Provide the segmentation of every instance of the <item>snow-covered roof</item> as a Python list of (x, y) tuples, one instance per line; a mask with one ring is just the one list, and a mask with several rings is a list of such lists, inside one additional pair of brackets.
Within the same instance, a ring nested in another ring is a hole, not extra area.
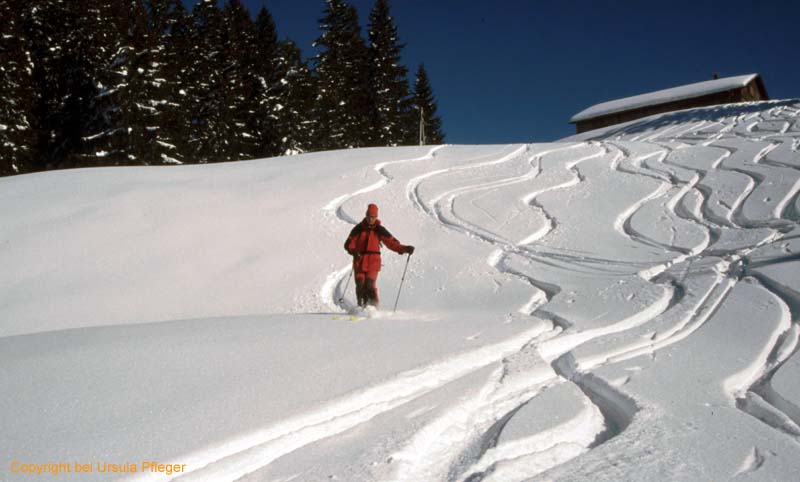
[(700, 82), (615, 100), (594, 105), (571, 117), (570, 122), (576, 122), (624, 111), (712, 94), (742, 87), (746, 85), (756, 78), (758, 74), (747, 75), (730, 77)]

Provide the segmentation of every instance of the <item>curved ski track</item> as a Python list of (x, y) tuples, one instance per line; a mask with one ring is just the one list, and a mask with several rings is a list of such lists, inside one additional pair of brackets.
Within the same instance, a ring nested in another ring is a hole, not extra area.
[[(500, 273), (517, 277), (531, 285), (536, 293), (518, 312), (551, 322), (550, 330), (532, 329), (512, 339), (398, 375), (395, 379), (336, 401), (317, 410), (241, 438), (223, 447), (186, 456), (181, 462), (200, 468), (183, 476), (187, 480), (232, 481), (265, 466), (281, 456), (316, 441), (347, 430), (470, 373), (496, 365), (497, 371), (472, 399), (463, 400), (424, 427), (393, 457), (396, 471), (391, 481), (478, 481), (491, 479), (499, 464), (521, 458), (552, 457), (552, 447), (570, 447), (556, 462), (531, 463), (530, 473), (517, 474), (520, 481), (595, 448), (624, 432), (642, 407), (623, 391), (591, 373), (593, 369), (655, 352), (692, 335), (717, 311), (740, 280), (759, 284), (784, 306), (790, 327), (774, 336), (756, 376), (731, 389), (730, 397), (741, 411), (800, 441), (800, 409), (771, 388), (771, 378), (800, 347), (800, 295), (749, 268), (749, 256), (758, 248), (781, 241), (800, 226), (797, 209), (800, 180), (789, 186), (768, 215), (754, 220), (743, 214), (773, 170), (800, 173), (798, 107), (778, 106), (767, 113), (675, 125), (634, 136), (619, 135), (612, 140), (568, 144), (536, 153), (526, 144), (506, 155), (428, 172), (407, 180), (406, 194), (413, 206), (440, 226), (492, 246), (487, 262)], [(507, 260), (514, 256), (579, 272), (630, 273), (625, 261), (539, 251), (531, 244), (548, 236), (560, 223), (536, 198), (547, 192), (582, 188), (581, 162), (607, 162), (610, 169), (624, 176), (642, 176), (659, 183), (657, 189), (621, 211), (613, 227), (624, 240), (664, 252), (667, 260), (637, 271), (641, 278), (662, 288), (665, 296), (634, 316), (582, 332), (570, 322), (544, 311), (548, 302), (563, 288), (514, 269)], [(549, 156), (590, 149), (589, 153), (562, 164), (566, 175), (559, 183), (530, 191), (519, 200), (546, 219), (545, 227), (518, 242), (460, 217), (453, 207), (459, 198), (524, 186), (538, 178)], [(497, 445), (500, 433), (519, 410), (549, 388), (562, 383), (575, 383), (591, 407), (586, 424), (592, 432), (591, 442), (574, 437), (569, 429), (545, 446), (534, 435), (512, 446)], [(663, 206), (666, 215), (694, 226), (703, 236), (696, 246), (684, 247), (637, 232), (632, 221), (638, 212), (653, 203)], [(432, 180), (521, 160), (529, 166), (526, 174), (456, 183), (426, 199), (419, 188)], [(717, 172), (732, 173), (748, 180), (743, 190), (721, 211), (709, 206), (718, 196), (713, 186)], [(344, 223), (355, 223), (342, 206), (355, 196), (384, 187), (394, 180), (382, 164), (374, 166), (383, 179), (371, 185), (333, 200), (323, 208)], [(719, 149), (724, 153), (707, 168), (677, 164), (672, 157), (694, 147)], [(350, 302), (339, 303), (349, 265), (331, 273), (320, 292), (333, 308), (348, 308)], [(730, 229), (755, 233), (751, 243), (716, 246)], [(752, 154), (725, 144), (729, 140), (767, 144)], [(421, 157), (391, 163), (433, 159), (440, 145)], [(637, 156), (628, 147), (634, 143), (648, 148)], [(614, 344), (593, 343), (605, 337), (618, 337)]]
[[(619, 142), (600, 142), (611, 168), (621, 173), (648, 177), (661, 182), (660, 187), (622, 212), (614, 226), (621, 235), (634, 242), (663, 249), (676, 255), (669, 261), (639, 272), (644, 279), (673, 288), (672, 297), (665, 306), (654, 306), (652, 312), (631, 323), (620, 322), (597, 332), (561, 333), (569, 324), (569, 320), (555, 320), (539, 309), (562, 289), (511, 269), (502, 262), (510, 254), (535, 258), (535, 251), (459, 218), (453, 209), (455, 198), (482, 190), (494, 190), (530, 180), (542, 172), (533, 165), (549, 152), (539, 153), (530, 158), (531, 170), (527, 176), (459, 187), (424, 201), (419, 193), (420, 184), (434, 176), (448, 175), (450, 170), (445, 169), (425, 174), (409, 182), (409, 199), (423, 212), (442, 225), (494, 246), (498, 250), (490, 256), (489, 263), (501, 272), (517, 276), (546, 293), (544, 297), (525, 306), (523, 311), (554, 321), (553, 334), (549, 339), (535, 343), (540, 354), (553, 361), (551, 365), (557, 377), (576, 383), (603, 415), (605, 431), (588, 450), (613, 437), (626, 428), (636, 414), (636, 404), (627, 395), (587, 373), (589, 369), (654, 352), (688, 337), (698, 329), (716, 312), (736, 284), (746, 278), (761, 285), (790, 307), (792, 328), (778, 335), (760, 376), (747, 386), (731, 392), (739, 408), (793, 437), (800, 435), (800, 410), (771, 389), (769, 382), (774, 374), (798, 348), (800, 303), (796, 294), (780, 290), (762, 276), (750, 277), (748, 271), (749, 255), (761, 246), (780, 241), (786, 233), (797, 227), (797, 213), (791, 208), (796, 204), (800, 188), (796, 181), (772, 212), (771, 219), (750, 219), (743, 215), (743, 209), (767, 178), (759, 164), (773, 168), (797, 170), (799, 166), (769, 159), (769, 153), (786, 143), (786, 139), (773, 140), (749, 159), (739, 159), (741, 166), (731, 167), (725, 163), (738, 157), (738, 149), (719, 143), (730, 134), (739, 141), (756, 142), (787, 133), (797, 120), (782, 122), (777, 133), (753, 139), (752, 133), (764, 120), (759, 116), (745, 116), (722, 126), (715, 138), (700, 144), (691, 134), (706, 126), (701, 122), (671, 133), (673, 128), (646, 136), (641, 142), (652, 145), (656, 151), (635, 159)], [(503, 424), (540, 389), (543, 381), (532, 376), (533, 384), (516, 387), (519, 405), (502, 405), (491, 399), (473, 405), (458, 425), (471, 428), (464, 431), (462, 440), (447, 439), (447, 449), (440, 454), (418, 451), (429, 455), (423, 462), (407, 462), (396, 480), (412, 480), (429, 477), (435, 480), (481, 480), (491, 472), (469, 472), (469, 467), (476, 464), (497, 439), (497, 424)], [(693, 224), (707, 233), (702, 244), (687, 249), (644, 236), (633, 229), (631, 219), (642, 206), (672, 194), (664, 204), (673, 216)], [(575, 359), (572, 349), (601, 337), (650, 323), (667, 325), (649, 340), (630, 342), (625, 346), (585, 360)], [(732, 172), (746, 177), (747, 183), (721, 217), (709, 207), (716, 193), (703, 182), (709, 174), (720, 171)], [(696, 145), (721, 149), (725, 152), (708, 170), (672, 164), (668, 157), (676, 150)], [(697, 296), (699, 303), (684, 311), (679, 311), (686, 288), (683, 282), (696, 265), (708, 271), (706, 259), (713, 261), (714, 280)], [(718, 249), (714, 246), (724, 229), (760, 229), (770, 229), (772, 233), (755, 243), (730, 249)], [(524, 201), (541, 210), (550, 222), (550, 229), (532, 236), (528, 242), (543, 238), (557, 223), (535, 199), (542, 191), (528, 194)], [(574, 176), (572, 180), (546, 190), (573, 188), (585, 180), (577, 167), (580, 160), (568, 167)], [(685, 209), (684, 201), (692, 192), (700, 199), (699, 210)], [(674, 167), (692, 173), (690, 180), (681, 180), (674, 172)], [(492, 416), (481, 425), (475, 422), (493, 411)], [(496, 381), (491, 390), (502, 391), (502, 381)], [(792, 139), (791, 150), (796, 156), (798, 143)], [(741, 133), (741, 124), (746, 122), (746, 134)], [(529, 150), (519, 150), (516, 155), (524, 155)], [(504, 361), (513, 365), (513, 357)]]
[[(399, 163), (416, 162), (433, 159), (437, 151), (445, 147), (445, 145), (441, 145), (432, 148), (426, 155), (420, 157), (380, 163), (374, 166), (374, 170), (378, 172), (382, 178), (378, 182), (354, 192), (342, 195), (332, 200), (322, 209), (326, 212), (332, 213), (340, 220), (348, 224), (354, 225), (360, 222), (346, 213), (343, 208), (345, 203), (356, 196), (382, 188), (392, 181), (392, 177), (385, 170), (386, 166)], [(322, 300), (328, 300), (329, 305), (332, 309), (339, 308), (345, 311), (352, 309), (355, 305), (344, 297), (345, 293), (344, 286), (345, 280), (352, 266), (348, 265), (330, 274), (320, 290), (320, 296)]]
[[(796, 405), (780, 396), (770, 385), (771, 378), (787, 360), (797, 352), (800, 338), (800, 298), (796, 292), (783, 287), (760, 274), (748, 272), (749, 255), (761, 246), (781, 241), (785, 235), (798, 227), (798, 217), (792, 207), (797, 201), (799, 188), (796, 180), (772, 211), (770, 219), (751, 220), (742, 214), (744, 207), (761, 185), (769, 180), (760, 166), (769, 166), (774, 169), (798, 171), (797, 138), (782, 137), (797, 123), (797, 111), (789, 111), (793, 119), (781, 122), (781, 128), (775, 133), (757, 137), (751, 135), (764, 120), (760, 115), (743, 117), (722, 127), (719, 134), (710, 140), (685, 134), (668, 140), (691, 146), (696, 145), (721, 148), (728, 152), (712, 167), (719, 170), (739, 173), (749, 178), (748, 186), (730, 207), (730, 213), (723, 219), (713, 215), (708, 207), (711, 191), (701, 189), (702, 204), (697, 216), (679, 208), (672, 211), (679, 217), (702, 224), (710, 231), (712, 242), (697, 254), (678, 260), (688, 266), (680, 278), (685, 278), (692, 262), (699, 261), (705, 257), (722, 256), (715, 269), (719, 279), (703, 296), (701, 307), (674, 329), (669, 336), (629, 351), (614, 354), (610, 361), (617, 362), (659, 349), (668, 344), (684, 339), (702, 325), (722, 302), (736, 283), (748, 277), (774, 295), (785, 308), (791, 323), (785, 331), (777, 334), (759, 375), (745, 386), (732, 390), (731, 397), (735, 398), (737, 407), (765, 423), (800, 440), (800, 411)], [(773, 232), (754, 244), (733, 249), (715, 249), (713, 245), (725, 227), (747, 230), (764, 228)], [(753, 154), (748, 152), (744, 159), (738, 159), (741, 167), (731, 167), (725, 164), (737, 158), (740, 149), (725, 145), (724, 140), (731, 138), (746, 142), (773, 141)], [(794, 164), (770, 159), (770, 153), (780, 148), (792, 152)], [(648, 141), (670, 150), (674, 150), (668, 143), (655, 141), (660, 135), (649, 137)], [(695, 169), (697, 183), (703, 180), (710, 171)], [(778, 115), (787, 109), (779, 107), (770, 111), (770, 115)], [(667, 156), (662, 163), (683, 169), (689, 168), (670, 163)]]

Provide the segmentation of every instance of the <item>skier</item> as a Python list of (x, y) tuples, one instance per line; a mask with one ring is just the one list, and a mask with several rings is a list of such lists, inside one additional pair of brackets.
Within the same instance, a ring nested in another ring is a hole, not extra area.
[(392, 236), (386, 228), (382, 226), (378, 216), (378, 207), (374, 204), (369, 204), (364, 219), (352, 229), (344, 244), (344, 248), (353, 258), (353, 269), (356, 285), (356, 293), (359, 307), (373, 306), (377, 309), (379, 305), (378, 291), (376, 282), (381, 266), (380, 243), (399, 254), (414, 254), (415, 246), (405, 246)]

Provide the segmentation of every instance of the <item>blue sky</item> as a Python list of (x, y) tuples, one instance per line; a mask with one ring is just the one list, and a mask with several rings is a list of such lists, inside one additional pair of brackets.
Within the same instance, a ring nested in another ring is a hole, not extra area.
[[(760, 72), (771, 99), (800, 97), (800, 38), (797, 20), (800, 16), (800, 1), (634, 1), (503, 0), (485, 1), (447, 0), (390, 0), (401, 40), (405, 45), (403, 62), (412, 73), (420, 62), (426, 65), (437, 100), (448, 143), (473, 144), (552, 141), (575, 132), (568, 120), (572, 115), (599, 102), (710, 79), (715, 71), (722, 77)], [(322, 15), (324, 0), (243, 0), (253, 16), (264, 4), (273, 15), (280, 37), (294, 39), (307, 58), (315, 55), (311, 45), (319, 33), (318, 22)], [(350, 0), (357, 9), (364, 34), (374, 0)], [(196, 2), (184, 0), (189, 7)]]

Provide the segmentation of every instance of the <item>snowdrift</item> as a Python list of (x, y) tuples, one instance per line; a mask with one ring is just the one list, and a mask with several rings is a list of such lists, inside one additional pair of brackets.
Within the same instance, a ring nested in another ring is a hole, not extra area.
[[(31, 470), (54, 480), (321, 481), (724, 480), (795, 480), (800, 458), (800, 325), (800, 100), (722, 106), (664, 114), (546, 144), (495, 146), (432, 146), (352, 150), (207, 166), (81, 169), (0, 179), (0, 349), (0, 470), (3, 480), (32, 480)], [(418, 247), (411, 259), (386, 251), (379, 281), (383, 310), (373, 319), (348, 316), (355, 300), (343, 241), (370, 201), (380, 205), (382, 223), (402, 242)], [(409, 267), (397, 312), (391, 312), (406, 260)], [(90, 465), (91, 473), (75, 473), (75, 463)]]

